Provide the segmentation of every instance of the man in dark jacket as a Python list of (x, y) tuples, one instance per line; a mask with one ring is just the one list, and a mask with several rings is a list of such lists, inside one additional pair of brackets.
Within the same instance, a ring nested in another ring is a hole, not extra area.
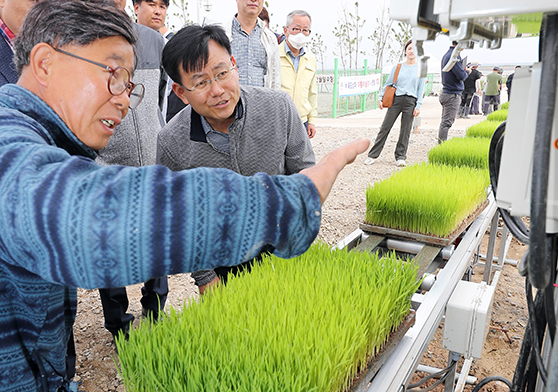
[[(161, 55), (165, 42), (159, 31), (136, 22), (133, 26), (138, 39), (136, 63), (134, 74), (134, 81), (145, 86), (144, 98), (137, 108), (131, 109), (128, 114), (116, 128), (115, 132), (104, 149), (100, 150), (96, 162), (104, 166), (109, 165), (143, 166), (155, 164), (157, 135), (164, 123), (160, 109), (165, 89), (161, 89), (161, 83), (166, 88), (166, 74), (162, 71)], [(126, 336), (135, 316), (127, 312), (129, 303), (125, 286), (99, 289), (105, 321), (105, 327), (115, 337), (122, 331)], [(152, 278), (145, 282), (141, 290), (142, 315), (146, 317), (151, 315), (155, 321), (159, 316), (159, 311), (164, 309), (168, 291), (168, 281), (166, 276)], [(124, 10), (126, 2), (119, 0), (115, 2)], [(159, 16), (160, 12), (156, 11), (154, 16)]]
[[(470, 71), (463, 68), (461, 57), (458, 54), (456, 62), (448, 72), (442, 72), (442, 78), (443, 90), (440, 95), (439, 100), (442, 106), (442, 112), (441, 121), (438, 134), (438, 144), (447, 140), (448, 133), (456, 118), (461, 101), (461, 96), (464, 89), (464, 85), (463, 81), (468, 77)], [(457, 45), (457, 41), (453, 41), (451, 46), (448, 51), (443, 57), (441, 63), (442, 71), (450, 59)]]
[(0, 6), (0, 86), (9, 83), (16, 83), (18, 78), (13, 59), (14, 54), (13, 41), (20, 28), (23, 18), (33, 3), (29, 1), (16, 2), (14, 1), (1, 1)]
[(518, 68), (521, 68), (521, 66), (516, 66), (515, 69), (514, 73), (510, 74), (507, 79), (506, 82), (507, 92), (508, 98), (508, 102), (511, 98), (511, 92), (512, 84), (515, 73), (515, 70), (516, 72)]
[(473, 61), (470, 65), (471, 72), (467, 78), (464, 82), (464, 89), (462, 95), (461, 105), (459, 109), (458, 117), (469, 118), (470, 106), (474, 95), (477, 90), (477, 80), (482, 77), (482, 73), (477, 69), (479, 65), (478, 61)]

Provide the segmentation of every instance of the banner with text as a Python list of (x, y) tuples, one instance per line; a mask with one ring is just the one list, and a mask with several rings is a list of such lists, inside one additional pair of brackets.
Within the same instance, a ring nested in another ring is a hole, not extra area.
[(381, 82), (382, 75), (379, 73), (373, 74), (358, 76), (348, 76), (339, 78), (339, 97), (341, 97), (366, 94), (374, 92), (379, 91)]
[(335, 75), (333, 74), (323, 74), (321, 75), (316, 75), (317, 85), (333, 84), (335, 79)]

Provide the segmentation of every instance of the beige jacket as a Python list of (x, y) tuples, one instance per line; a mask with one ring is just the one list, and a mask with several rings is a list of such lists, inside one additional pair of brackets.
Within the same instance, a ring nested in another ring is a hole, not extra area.
[(306, 52), (300, 59), (297, 73), (291, 58), (286, 52), (285, 46), (286, 42), (279, 44), (279, 53), (281, 65), (281, 88), (291, 96), (300, 115), (303, 122), (307, 121), (311, 124), (315, 124), (317, 116), (317, 83), (316, 79), (317, 67), (316, 60), (313, 54), (306, 48)]

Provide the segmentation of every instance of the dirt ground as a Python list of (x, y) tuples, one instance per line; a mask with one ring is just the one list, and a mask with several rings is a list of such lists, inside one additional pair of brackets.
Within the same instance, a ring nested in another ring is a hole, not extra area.
[[(491, 325), (509, 330), (510, 343), (504, 332), (492, 329), (486, 339), (482, 357), (473, 363), (469, 374), (480, 380), (491, 375), (498, 375), (512, 379), (516, 362), (528, 316), (524, 292), (524, 279), (518, 275), (516, 266), (506, 264), (496, 289)], [(373, 166), (362, 165), (366, 155), (361, 156), (341, 173), (323, 209), (322, 226), (318, 237), (332, 246), (357, 229), (365, 214), (365, 190), (369, 183), (387, 178), (398, 169), (393, 156), (399, 129), (393, 128), (380, 159)], [(81, 382), (80, 390), (87, 392), (125, 391), (116, 369), (116, 354), (110, 333), (104, 329), (101, 303), (97, 290), (78, 290), (78, 311), (75, 330), (78, 357), (76, 381)], [(375, 138), (378, 127), (358, 127), (344, 128), (319, 126), (316, 137), (312, 141), (317, 160), (332, 149), (357, 137)], [(419, 129), (411, 138), (407, 161), (411, 164), (426, 160), (428, 150), (436, 145), (437, 129)], [(188, 274), (170, 276), (170, 290), (167, 306), (181, 307), (185, 300), (199, 295)], [(448, 352), (441, 348), (443, 326), (441, 324), (423, 357), (421, 363), (439, 368), (445, 368), (448, 360)], [(140, 294), (140, 284), (128, 288), (130, 303), (129, 311), (136, 316), (136, 324), (141, 315)], [(507, 259), (520, 260), (526, 248), (513, 239)], [(491, 383), (482, 391), (508, 391), (504, 384)], [(475, 271), (474, 280), (482, 279), (483, 269), (480, 265)], [(464, 136), (464, 129), (456, 130), (451, 129), (450, 136)], [(443, 386), (439, 386), (434, 391), (443, 391)], [(471, 391), (473, 387), (467, 386), (465, 391)]]

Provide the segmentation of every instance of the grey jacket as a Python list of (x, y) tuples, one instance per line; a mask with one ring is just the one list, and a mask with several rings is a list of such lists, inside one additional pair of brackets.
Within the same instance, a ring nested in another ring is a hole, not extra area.
[[(237, 117), (229, 128), (229, 137), (230, 155), (215, 149), (207, 138), (202, 126), (201, 117), (189, 105), (175, 116), (161, 131), (158, 136), (157, 163), (164, 165), (175, 171), (199, 167), (211, 167), (226, 168), (247, 176), (262, 172), (272, 175), (296, 173), (315, 164), (315, 156), (307, 133), (292, 99), (284, 91), (257, 87), (240, 86), (240, 100), (237, 106)], [(211, 269), (192, 273), (197, 285), (202, 286), (213, 280), (217, 276)]]
[(105, 166), (115, 164), (130, 166), (142, 166), (155, 164), (157, 135), (164, 123), (159, 104), (163, 102), (163, 93), (161, 83), (166, 80), (166, 76), (163, 72), (161, 61), (161, 55), (165, 43), (163, 37), (153, 29), (136, 23), (134, 26), (139, 39), (137, 47), (136, 68), (132, 79), (134, 83), (142, 83), (145, 87), (145, 95), (138, 108), (130, 109), (120, 125), (116, 127), (115, 132), (104, 149), (100, 150), (96, 162)]

